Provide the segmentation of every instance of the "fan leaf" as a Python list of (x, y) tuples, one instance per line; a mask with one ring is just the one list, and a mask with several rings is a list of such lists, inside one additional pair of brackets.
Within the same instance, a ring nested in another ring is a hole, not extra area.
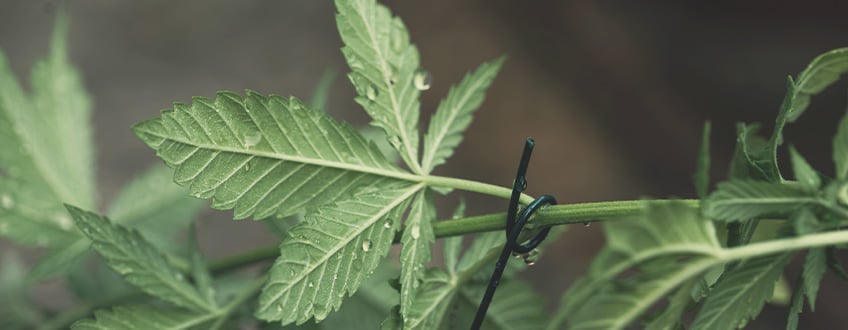
[(747, 220), (759, 216), (779, 212), (792, 211), (803, 205), (818, 202), (812, 193), (799, 188), (785, 184), (745, 180), (735, 180), (719, 184), (717, 190), (707, 199), (704, 212), (706, 216), (716, 220), (725, 221), (738, 221)]
[(446, 98), (442, 100), (430, 121), (430, 125), (424, 141), (424, 151), (422, 159), (422, 166), (425, 172), (429, 173), (437, 166), (444, 163), (452, 154), (462, 139), (462, 135), (472, 121), (472, 115), (480, 106), (485, 98), (486, 91), (498, 73), (505, 59), (503, 56), (493, 61), (485, 63), (472, 72), (466, 75), (458, 85), (452, 86)]
[(425, 264), (431, 260), (431, 245), (435, 240), (431, 222), (435, 220), (436, 212), (430, 192), (426, 190), (421, 190), (413, 201), (410, 211), (405, 224), (405, 228), (401, 239), (402, 246), (400, 258), (402, 266), (400, 279), (401, 287), (400, 292), (401, 314), (404, 318), (408, 317), (410, 307), (414, 298), (425, 268)]
[(393, 15), (389, 9), (373, 0), (337, 0), (335, 4), (338, 11), (336, 18), (337, 25), (341, 38), (345, 45), (342, 51), (352, 72), (348, 75), (358, 94), (356, 100), (373, 119), (372, 125), (383, 128), (390, 142), (399, 152), (402, 158), (415, 174), (423, 174), (418, 159), (419, 135), (418, 131), (419, 109), (420, 105), (418, 99), (420, 91), (414, 86), (413, 80), (419, 70), (419, 56), (417, 48), (410, 43), (408, 31), (402, 21)]
[(95, 319), (86, 319), (75, 322), (70, 329), (77, 330), (131, 330), (154, 329), (171, 330), (194, 329), (203, 329), (203, 325), (215, 318), (217, 314), (190, 312), (182, 311), (171, 308), (155, 307), (143, 305), (117, 306), (111, 310), (100, 310), (95, 312)]
[(332, 310), (338, 309), (345, 295), (352, 295), (366, 277), (371, 275), (381, 259), (388, 252), (401, 216), (412, 196), (423, 188), (423, 184), (391, 183), (376, 182), (381, 189), (364, 189), (350, 199), (327, 205), (308, 215), (305, 221), (292, 228), (287, 239), (280, 246), (281, 254), (272, 267), (270, 279), (262, 291), (259, 306), (254, 315), (265, 320), (280, 320), (283, 325), (296, 322), (300, 324), (312, 318), (321, 321)]
[(67, 206), (68, 210), (82, 233), (92, 241), (92, 247), (106, 260), (110, 267), (118, 273), (123, 275), (127, 281), (145, 292), (161, 299), (189, 309), (212, 312), (216, 310), (195, 288), (184, 279), (182, 274), (167, 262), (165, 257), (159, 251), (136, 232), (111, 223), (108, 219), (72, 206)]
[(189, 185), (191, 194), (200, 198), (212, 198), (212, 207), (220, 209), (234, 209), (234, 218), (241, 219), (253, 215), (256, 220), (274, 215), (281, 217), (293, 214), (302, 209), (342, 200), (356, 190), (387, 178), (414, 180), (418, 179), (387, 162), (374, 145), (368, 142), (347, 124), (337, 122), (322, 112), (309, 109), (297, 98), (285, 98), (273, 95), (266, 97), (248, 90), (246, 98), (227, 92), (220, 92), (215, 100), (197, 97), (191, 105), (175, 104), (174, 109), (163, 112), (161, 117), (137, 124), (132, 128), (144, 142), (157, 151), (157, 155), (175, 169), (175, 181), (182, 185)]

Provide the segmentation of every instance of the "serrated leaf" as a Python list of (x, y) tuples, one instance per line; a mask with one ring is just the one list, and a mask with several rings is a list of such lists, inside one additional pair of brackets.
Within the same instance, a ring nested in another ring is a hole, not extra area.
[(729, 175), (732, 180), (749, 179), (772, 182), (781, 182), (781, 179), (778, 168), (774, 165), (770, 147), (769, 142), (757, 134), (759, 128), (758, 124), (747, 125), (743, 123), (737, 123), (737, 141)]
[(171, 240), (176, 233), (186, 228), (191, 221), (203, 210), (203, 201), (188, 196), (188, 190), (184, 187), (174, 184), (172, 179), (173, 171), (163, 165), (157, 165), (152, 167), (124, 187), (112, 202), (107, 213), (112, 221), (116, 224), (138, 230), (146, 240), (161, 248), (166, 247), (173, 250), (175, 246)]
[(802, 272), (803, 284), (803, 293), (807, 296), (811, 311), (815, 311), (815, 307), (816, 299), (820, 284), (826, 269), (826, 253), (824, 247), (809, 249), (805, 258)]
[(835, 166), (837, 179), (843, 180), (848, 179), (848, 112), (847, 112), (840, 121), (835, 135), (833, 139), (833, 159)]
[(786, 328), (788, 330), (794, 330), (798, 328), (799, 319), (800, 315), (803, 310), (804, 302), (804, 295), (803, 291), (802, 278), (800, 277), (796, 282), (795, 287), (793, 291), (788, 316)]
[(292, 228), (290, 232), (291, 239), (284, 240), (280, 247), (281, 254), (272, 267), (270, 278), (260, 296), (260, 303), (254, 315), (265, 320), (280, 320), (283, 325), (295, 322), (299, 324), (313, 318), (320, 321), (332, 310), (338, 309), (345, 295), (354, 293), (364, 279), (372, 273), (391, 245), (400, 217), (412, 196), (423, 188), (421, 184), (413, 185), (404, 183), (378, 182), (381, 189), (364, 189), (352, 198), (319, 208), (317, 212), (307, 215), (306, 221)]
[(794, 175), (801, 187), (809, 191), (817, 191), (821, 185), (821, 179), (818, 174), (801, 155), (794, 147), (790, 147), (790, 153)]
[(151, 329), (170, 330), (193, 329), (204, 329), (205, 324), (217, 316), (213, 313), (204, 313), (183, 311), (170, 308), (156, 307), (145, 305), (130, 305), (128, 306), (118, 306), (110, 310), (99, 310), (95, 312), (95, 319), (86, 319), (75, 322), (70, 329), (77, 330), (136, 330)]
[(704, 125), (702, 133), (701, 144), (698, 156), (697, 166), (695, 174), (693, 178), (694, 184), (698, 197), (702, 199), (706, 197), (709, 191), (710, 150), (710, 137), (711, 125), (708, 120)]
[(90, 121), (90, 104), (79, 75), (69, 62), (65, 40), (67, 25), (61, 15), (54, 29), (50, 55), (47, 59), (37, 62), (32, 71), (31, 79), (32, 91), (31, 96), (24, 93), (8, 66), (5, 57), (0, 52), (0, 203), (0, 233), (24, 244), (57, 247), (65, 246), (75, 241), (79, 236), (62, 205), (62, 200), (89, 208), (95, 205), (94, 167)]
[(67, 206), (70, 213), (81, 232), (92, 241), (92, 246), (107, 262), (112, 269), (124, 276), (127, 281), (147, 293), (180, 306), (194, 310), (209, 311), (215, 311), (214, 307), (201, 296), (195, 288), (184, 279), (182, 274), (168, 263), (166, 259), (159, 251), (136, 232), (111, 223), (105, 218), (72, 206)]
[(747, 220), (758, 216), (775, 213), (791, 211), (806, 204), (816, 203), (817, 199), (811, 193), (790, 185), (746, 180), (735, 180), (719, 184), (716, 191), (707, 199), (704, 212), (706, 216), (719, 221), (736, 221)]
[[(562, 327), (567, 319), (569, 329), (617, 329), (625, 327), (661, 298), (686, 281), (696, 278), (715, 262), (721, 249), (711, 222), (700, 217), (697, 210), (679, 202), (645, 203), (644, 215), (634, 218), (604, 223), (604, 228), (607, 238), (607, 244), (591, 265), (588, 275), (573, 286), (566, 295), (560, 308), (547, 329), (557, 329)], [(636, 275), (620, 278), (626, 271), (634, 271)]]
[(437, 166), (444, 163), (452, 154), (461, 141), (462, 135), (473, 119), (472, 115), (482, 103), (485, 97), (485, 93), (489, 86), (496, 76), (505, 59), (503, 56), (493, 61), (485, 63), (474, 71), (467, 74), (459, 84), (451, 87), (446, 98), (441, 101), (430, 122), (427, 134), (424, 140), (424, 151), (422, 159), (422, 166), (425, 173), (429, 173)]
[(419, 288), (409, 314), (403, 321), (403, 329), (436, 329), (443, 321), (447, 311), (457, 294), (459, 283), (439, 279), (440, 275), (435, 272), (427, 272), (423, 284)]
[(818, 56), (798, 75), (797, 79), (788, 78), (787, 85), (787, 93), (782, 103), (780, 112), (777, 117), (775, 129), (772, 138), (776, 147), (782, 143), (782, 131), (786, 124), (796, 121), (809, 105), (810, 97), (820, 92), (838, 80), (841, 75), (848, 71), (848, 48), (840, 48), (829, 51)]
[(220, 92), (215, 100), (196, 97), (191, 105), (175, 104), (174, 109), (162, 112), (161, 117), (134, 125), (133, 130), (146, 143), (169, 165), (175, 168), (175, 181), (182, 185), (190, 185), (191, 194), (200, 198), (212, 198), (212, 207), (220, 209), (233, 209), (235, 219), (244, 218), (253, 215), (256, 220), (274, 215), (281, 217), (293, 214), (307, 207), (314, 207), (344, 199), (358, 189), (392, 179), (410, 179), (410, 175), (387, 162), (377, 149), (347, 124), (337, 122), (323, 113), (309, 109), (300, 100), (272, 95), (267, 97), (248, 90), (246, 98), (227, 92)]
[(758, 315), (764, 304), (772, 296), (774, 285), (794, 253), (780, 253), (782, 254), (759, 257), (745, 261), (726, 273), (712, 289), (703, 306), (692, 324), (690, 329), (732, 329), (743, 327), (751, 319)]
[(397, 303), (397, 292), (388, 285), (388, 280), (398, 276), (396, 271), (384, 263), (383, 266), (379, 267), (373, 276), (365, 282), (355, 294), (337, 311), (330, 314), (318, 325), (322, 329), (329, 330), (350, 328), (354, 325), (363, 329), (377, 329), (385, 318), (393, 305)]
[(401, 270), (400, 281), (401, 285), (400, 296), (401, 315), (406, 319), (409, 315), (409, 310), (422, 277), (425, 264), (431, 260), (431, 246), (435, 239), (432, 227), (432, 221), (435, 221), (436, 211), (429, 190), (422, 190), (414, 199), (407, 219), (401, 241), (402, 246), (400, 258), (401, 262)]
[(373, 119), (372, 125), (383, 128), (392, 144), (399, 152), (402, 158), (413, 172), (421, 174), (422, 170), (418, 161), (419, 135), (418, 131), (419, 109), (419, 91), (414, 85), (413, 80), (419, 68), (419, 57), (417, 48), (409, 42), (409, 35), (404, 24), (398, 17), (394, 17), (388, 8), (379, 4), (374, 0), (336, 0), (335, 4), (337, 9), (336, 21), (341, 38), (345, 45), (342, 51), (352, 72), (348, 75), (358, 94), (356, 100)]
[(848, 281), (848, 274), (843, 267), (836, 253), (836, 249), (833, 247), (826, 247), (826, 263), (830, 271), (835, 275), (844, 280)]

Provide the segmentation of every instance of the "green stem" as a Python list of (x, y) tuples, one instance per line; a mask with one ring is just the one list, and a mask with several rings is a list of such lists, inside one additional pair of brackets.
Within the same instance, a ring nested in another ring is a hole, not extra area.
[[(513, 189), (476, 181), (449, 177), (435, 176), (428, 176), (421, 176), (420, 181), (430, 186), (451, 188), (484, 194), (502, 198), (507, 200), (511, 198), (512, 190)], [(526, 205), (533, 201), (534, 197), (522, 193), (519, 202), (522, 204)]]

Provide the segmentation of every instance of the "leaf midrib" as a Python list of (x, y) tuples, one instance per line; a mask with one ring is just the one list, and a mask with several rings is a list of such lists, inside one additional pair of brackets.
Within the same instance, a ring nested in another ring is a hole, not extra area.
[(259, 309), (261, 311), (267, 310), (273, 303), (277, 301), (293, 287), (308, 277), (315, 269), (324, 264), (340, 250), (345, 248), (365, 231), (372, 226), (385, 215), (402, 203), (414, 194), (426, 186), (422, 183), (415, 185), (409, 186), (408, 190), (400, 194), (390, 203), (367, 219), (363, 224), (368, 223), (367, 225), (361, 226), (358, 230), (354, 231), (344, 240), (338, 242), (332, 247), (320, 258), (313, 263), (309, 264), (298, 276), (293, 278), (281, 289), (269, 299), (267, 304), (260, 304)]

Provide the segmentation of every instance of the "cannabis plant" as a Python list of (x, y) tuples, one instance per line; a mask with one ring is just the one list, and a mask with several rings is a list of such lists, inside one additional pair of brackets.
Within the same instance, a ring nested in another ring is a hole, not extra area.
[[(57, 22), (49, 56), (34, 66), (29, 93), (21, 88), (2, 55), (0, 62), (0, 234), (20, 244), (45, 248), (45, 253), (31, 270), (7, 258), (0, 273), (0, 328), (149, 329), (217, 329), (243, 327), (307, 329), (463, 329), (469, 327), (504, 243), (505, 213), (468, 216), (461, 203), (450, 220), (438, 220), (434, 200), (461, 190), (509, 199), (514, 188), (431, 174), (451, 157), (505, 60), (501, 57), (480, 65), (452, 87), (427, 123), (426, 133), (419, 132), (419, 93), (430, 85), (403, 22), (375, 0), (336, 1), (336, 22), (358, 102), (381, 133), (369, 136), (321, 111), (326, 88), (310, 104), (293, 97), (254, 92), (219, 92), (214, 99), (195, 97), (131, 128), (167, 166), (154, 167), (129, 184), (105, 210), (97, 210), (89, 101), (79, 75), (67, 59), (64, 19)], [(572, 285), (551, 317), (546, 315), (539, 295), (514, 275), (525, 267), (517, 262), (508, 263), (482, 327), (488, 329), (618, 329), (636, 325), (654, 329), (729, 329), (746, 326), (777, 293), (791, 291), (787, 328), (795, 328), (805, 304), (813, 311), (821, 278), (828, 269), (846, 278), (836, 254), (848, 241), (848, 232), (841, 230), (848, 218), (848, 116), (838, 124), (832, 148), (836, 173), (821, 173), (810, 167), (800, 152), (789, 146), (791, 172), (778, 166), (784, 127), (802, 116), (812, 97), (848, 71), (848, 49), (837, 49), (817, 57), (797, 76), (787, 78), (787, 93), (770, 136), (762, 137), (756, 124), (739, 124), (736, 150), (727, 179), (709, 191), (709, 125), (705, 125), (695, 181), (700, 200), (636, 200), (548, 206), (531, 219), (522, 240), (545, 228), (554, 227), (551, 236), (562, 233), (563, 225), (600, 220), (607, 242), (581, 280)], [(279, 245), (206, 262), (191, 225), (202, 208), (201, 200), (210, 200), (213, 208), (231, 211), (234, 219), (252, 218), (266, 223), (279, 237)], [(27, 286), (49, 278), (62, 278), (76, 301), (70, 309), (55, 311), (35, 305), (27, 298)], [(803, 257), (803, 272), (786, 286), (782, 272), (791, 259)], [(400, 245), (400, 262), (385, 257), (394, 244)], [(188, 226), (188, 240), (180, 244), (175, 235)], [(522, 193), (517, 200), (526, 207), (535, 198)], [(525, 259), (531, 264), (539, 251), (530, 251)], [(237, 271), (258, 264), (258, 271)], [(478, 233), (474, 239), (463, 242), (463, 236)]]

